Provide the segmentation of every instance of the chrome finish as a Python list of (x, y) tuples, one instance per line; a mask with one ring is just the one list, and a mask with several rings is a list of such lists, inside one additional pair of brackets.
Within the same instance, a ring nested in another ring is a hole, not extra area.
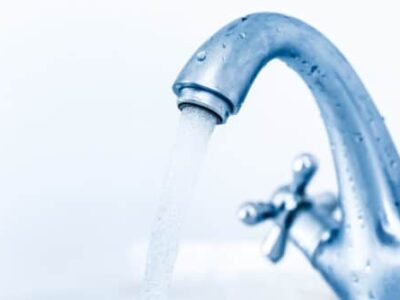
[(322, 240), (325, 240), (337, 232), (338, 225), (332, 217), (332, 213), (336, 208), (338, 203), (335, 196), (325, 194), (322, 196), (313, 198), (306, 195), (306, 188), (315, 173), (317, 169), (317, 164), (315, 159), (309, 154), (301, 154), (293, 161), (293, 179), (291, 183), (279, 188), (268, 201), (254, 203), (250, 202), (246, 203), (239, 208), (238, 213), (239, 219), (244, 223), (248, 225), (254, 225), (269, 219), (273, 220), (266, 238), (263, 243), (262, 248), (263, 254), (273, 262), (277, 262), (283, 257), (286, 245), (286, 241), (290, 238), (303, 252), (306, 256), (311, 257), (316, 250)]
[(269, 218), (275, 217), (279, 211), (272, 203), (252, 202), (248, 202), (243, 204), (238, 211), (238, 217), (241, 221), (247, 225), (255, 225), (264, 221)]
[[(343, 216), (336, 234), (327, 237), (312, 231), (324, 220), (331, 221), (324, 216), (312, 226), (299, 226), (312, 223), (308, 213), (301, 214), (299, 209), (294, 222), (290, 227), (290, 235), (340, 297), (347, 299), (400, 299), (400, 248), (399, 244), (400, 230), (399, 216), (400, 186), (400, 164), (399, 157), (382, 118), (357, 75), (343, 56), (321, 33), (299, 20), (278, 14), (260, 13), (250, 15), (234, 21), (223, 28), (203, 44), (183, 69), (173, 87), (178, 97), (178, 106), (191, 105), (202, 106), (219, 116), (221, 123), (225, 123), (229, 116), (238, 112), (248, 91), (261, 68), (274, 58), (281, 59), (300, 75), (314, 95), (326, 127), (332, 148), (339, 189), (339, 199)], [(315, 236), (322, 238), (314, 250)]]

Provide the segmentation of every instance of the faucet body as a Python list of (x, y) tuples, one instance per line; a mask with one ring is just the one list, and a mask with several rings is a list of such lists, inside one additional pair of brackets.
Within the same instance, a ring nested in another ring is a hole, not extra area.
[[(332, 43), (316, 30), (303, 22), (283, 15), (270, 13), (259, 13), (246, 16), (232, 22), (217, 32), (198, 49), (180, 73), (173, 87), (178, 97), (178, 106), (195, 105), (203, 108), (216, 115), (221, 123), (225, 123), (229, 116), (238, 112), (257, 74), (271, 60), (277, 58), (283, 61), (299, 75), (309, 87), (314, 96), (326, 128), (331, 145), (339, 189), (338, 200), (343, 217), (332, 235), (321, 237), (316, 247), (307, 250), (307, 244), (300, 240), (295, 244), (307, 254), (309, 260), (342, 299), (400, 299), (400, 247), (399, 243), (400, 233), (400, 164), (399, 157), (382, 118), (362, 83), (348, 62)], [(307, 227), (290, 229), (296, 232), (306, 231), (299, 238), (307, 236)]]

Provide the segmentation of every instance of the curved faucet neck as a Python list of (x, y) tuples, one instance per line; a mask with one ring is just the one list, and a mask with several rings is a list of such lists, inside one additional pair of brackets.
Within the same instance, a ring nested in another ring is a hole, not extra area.
[(380, 115), (365, 88), (352, 68), (335, 46), (316, 30), (299, 20), (278, 14), (261, 13), (247, 16), (230, 23), (215, 34), (204, 44), (198, 50), (183, 69), (174, 85), (174, 90), (178, 97), (178, 106), (190, 104), (201, 106), (218, 115), (222, 124), (232, 114), (237, 113), (258, 73), (270, 60), (277, 58), (282, 60), (299, 74), (306, 83), (315, 97), (327, 130), (331, 142), (340, 193), (341, 204), (345, 215), (344, 222), (352, 228), (347, 236), (360, 242), (371, 239), (371, 234), (377, 230), (386, 230), (389, 225), (398, 227), (400, 192), (400, 162), (397, 152)]

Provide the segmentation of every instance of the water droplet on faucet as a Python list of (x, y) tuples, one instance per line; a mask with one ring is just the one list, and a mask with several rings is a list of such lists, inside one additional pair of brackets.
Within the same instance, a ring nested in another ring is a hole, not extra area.
[(390, 162), (390, 164), (392, 168), (396, 168), (397, 166), (397, 161), (394, 159), (393, 158)]
[(360, 211), (358, 215), (357, 219), (358, 217), (358, 221), (359, 223), (361, 228), (364, 228), (364, 220), (363, 216), (361, 212)]
[(354, 135), (355, 141), (359, 143), (363, 142), (364, 139), (361, 133), (357, 133), (355, 134)]
[(357, 284), (359, 281), (359, 276), (355, 273), (354, 272), (351, 276), (351, 279), (354, 284)]
[(318, 66), (314, 65), (310, 68), (310, 69), (309, 75), (313, 75), (318, 69)]
[(205, 60), (207, 56), (207, 52), (204, 50), (200, 51), (196, 54), (196, 59), (199, 61), (203, 61)]
[(371, 261), (368, 259), (366, 262), (365, 268), (366, 272), (370, 272), (371, 268)]

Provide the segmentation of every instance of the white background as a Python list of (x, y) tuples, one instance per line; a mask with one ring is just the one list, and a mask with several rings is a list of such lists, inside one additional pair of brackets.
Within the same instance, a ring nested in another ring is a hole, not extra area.
[[(88, 300), (91, 291), (121, 289), (129, 294), (143, 264), (142, 249), (148, 237), (168, 152), (173, 143), (179, 114), (171, 86), (177, 74), (189, 57), (204, 40), (226, 23), (239, 16), (258, 11), (275, 11), (298, 17), (319, 29), (337, 45), (356, 69), (385, 118), (394, 140), (398, 145), (400, 137), (399, 111), (400, 84), (400, 23), (396, 1), (225, 1), (142, 1), (102, 0), (56, 1), (0, 0), (0, 299), (60, 299), (60, 295), (74, 295)], [(294, 73), (279, 62), (273, 62), (259, 76), (239, 116), (231, 118), (225, 126), (217, 128), (209, 148), (209, 153), (185, 229), (184, 245), (192, 241), (217, 247), (244, 240), (259, 242), (263, 237), (262, 229), (250, 230), (241, 226), (235, 219), (235, 209), (245, 199), (264, 197), (290, 178), (290, 161), (297, 152), (310, 151), (319, 157), (321, 169), (311, 191), (336, 189), (326, 136), (315, 104), (305, 86)], [(296, 272), (313, 275), (313, 271), (305, 265)], [(278, 284), (271, 287), (272, 295), (283, 288)], [(289, 263), (279, 269), (291, 271), (295, 266)], [(258, 256), (258, 251), (249, 251), (249, 255)], [(235, 246), (227, 248), (235, 254)]]

